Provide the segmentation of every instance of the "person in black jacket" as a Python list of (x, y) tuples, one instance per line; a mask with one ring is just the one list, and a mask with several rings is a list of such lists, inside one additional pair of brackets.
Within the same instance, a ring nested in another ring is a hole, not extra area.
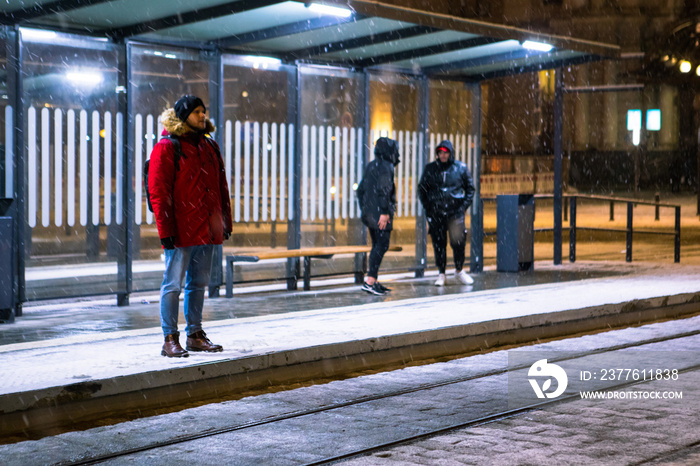
[(361, 219), (364, 225), (368, 227), (372, 243), (372, 247), (369, 257), (369, 269), (362, 290), (375, 295), (383, 295), (391, 290), (377, 282), (378, 271), (384, 255), (389, 248), (393, 217), (396, 207), (396, 202), (394, 178), (394, 168), (400, 160), (397, 142), (391, 139), (383, 137), (377, 140), (374, 151), (375, 159), (366, 166), (362, 180), (357, 189), (357, 195), (362, 215)]
[(445, 286), (446, 254), (447, 236), (448, 232), (454, 260), (456, 277), (462, 284), (473, 284), (473, 279), (463, 269), (467, 234), (465, 226), (465, 213), (471, 204), (475, 190), (470, 172), (466, 164), (454, 159), (454, 149), (450, 141), (444, 140), (436, 148), (437, 159), (426, 165), (418, 186), (418, 195), (424, 209), (429, 225), (429, 232), (433, 244), (435, 260), (439, 273), (435, 286)]

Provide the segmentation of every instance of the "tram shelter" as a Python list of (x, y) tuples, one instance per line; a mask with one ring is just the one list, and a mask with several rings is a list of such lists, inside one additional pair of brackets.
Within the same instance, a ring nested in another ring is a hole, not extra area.
[[(80, 257), (79, 263), (112, 265), (107, 279), (93, 287), (82, 272), (71, 277), (83, 289), (79, 294), (116, 294), (121, 305), (141, 286), (134, 277), (140, 258), (160, 252), (148, 243), (153, 217), (145, 210), (140, 170), (158, 134), (157, 114), (186, 91), (208, 97), (208, 112), (215, 123), (230, 182), (235, 222), (250, 230), (263, 223), (272, 230), (272, 247), (281, 232), (289, 249), (339, 238), (349, 244), (364, 244), (366, 237), (358, 218), (353, 187), (371, 156), (373, 141), (377, 136), (398, 134), (404, 157), (397, 174), (400, 216), (414, 225), (408, 240), (416, 243), (411, 268), (421, 275), (428, 259), (425, 219), (415, 195), (416, 180), (431, 154), (432, 135), (455, 134), (431, 124), (431, 89), (446, 82), (456, 84), (469, 95), (464, 107), (466, 133), (458, 145), (461, 157), (470, 164), (477, 190), (471, 214), (470, 268), (474, 273), (483, 270), (483, 212), (480, 198), (482, 81), (504, 76), (565, 67), (619, 56), (618, 46), (537, 32), (366, 0), (307, 2), (264, 0), (203, 0), (196, 3), (177, 0), (43, 0), (0, 4), (0, 41), (3, 45), (5, 104), (0, 171), (0, 196), (13, 200), (8, 212), (14, 226), (9, 245), (10, 284), (0, 283), (0, 290), (11, 294), (14, 315), (21, 315), (22, 303), (41, 295), (27, 292), (26, 270), (42, 263), (47, 245), (58, 241), (59, 252)], [(555, 105), (554, 210), (554, 263), (561, 263), (562, 149), (562, 77), (557, 72)], [(373, 81), (407, 90), (405, 97), (389, 103), (390, 122), (397, 122), (396, 113), (404, 113), (402, 132), (376, 123), (371, 117)], [(290, 258), (285, 265), (285, 274), (299, 276), (299, 258)], [(68, 249), (69, 239), (55, 240), (55, 231), (80, 242), (77, 252)], [(211, 277), (215, 288), (223, 279), (220, 265)], [(244, 90), (256, 85), (257, 97)]]

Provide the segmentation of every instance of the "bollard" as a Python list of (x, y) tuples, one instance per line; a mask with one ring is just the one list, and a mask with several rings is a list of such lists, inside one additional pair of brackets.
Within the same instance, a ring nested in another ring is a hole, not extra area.
[(627, 206), (627, 221), (626, 244), (626, 262), (632, 262), (632, 253), (633, 231), (633, 213), (634, 203), (628, 201)]
[(571, 197), (569, 201), (570, 203), (570, 210), (571, 212), (569, 226), (569, 259), (571, 263), (575, 262), (576, 258), (576, 229), (577, 201), (576, 197)]
[(660, 201), (660, 194), (661, 193), (657, 192), (655, 194), (655, 205), (656, 203), (655, 210), (655, 221), (659, 221), (660, 217), (660, 209), (659, 205)]
[(610, 210), (609, 219), (610, 221), (614, 221), (614, 201), (610, 201), (610, 207), (609, 212)]
[(680, 260), (680, 246), (681, 218), (681, 208), (682, 207), (678, 206), (674, 208), (675, 212), (674, 245), (674, 262), (679, 264)]
[(568, 202), (570, 198), (566, 197), (563, 197), (563, 204), (562, 208), (563, 214), (563, 221), (566, 222), (568, 221), (568, 215), (567, 200)]

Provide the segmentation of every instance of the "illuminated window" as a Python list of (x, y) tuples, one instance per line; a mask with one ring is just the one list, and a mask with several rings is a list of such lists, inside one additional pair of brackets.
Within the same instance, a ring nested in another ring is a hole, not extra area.
[(628, 110), (627, 115), (627, 129), (630, 131), (641, 129), (641, 114), (642, 116), (641, 110), (634, 109), (632, 110)]
[(632, 142), (635, 146), (639, 145), (640, 141), (641, 127), (641, 118), (642, 114), (641, 110), (634, 109), (632, 110), (628, 110), (627, 115), (627, 129), (632, 132)]
[(648, 109), (646, 117), (646, 129), (650, 131), (659, 131), (661, 124), (661, 118), (660, 109)]

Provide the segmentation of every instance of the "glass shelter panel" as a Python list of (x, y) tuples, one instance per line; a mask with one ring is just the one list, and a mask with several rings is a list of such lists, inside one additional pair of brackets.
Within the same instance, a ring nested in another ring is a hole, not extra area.
[(451, 141), (455, 149), (455, 158), (466, 163), (473, 169), (473, 159), (472, 148), (475, 135), (470, 134), (471, 126), (471, 93), (463, 83), (446, 81), (446, 82), (430, 80), (429, 141), (430, 152), (425, 162), (435, 161), (434, 149), (441, 141), (446, 139)]
[(373, 151), (376, 140), (380, 137), (388, 137), (399, 142), (400, 162), (395, 169), (395, 178), (397, 205), (392, 235), (392, 244), (402, 246), (403, 252), (399, 255), (386, 255), (385, 260), (392, 264), (392, 268), (402, 268), (406, 269), (414, 264), (416, 237), (416, 219), (417, 211), (420, 207), (417, 195), (417, 188), (422, 168), (424, 137), (419, 131), (419, 116), (416, 110), (420, 108), (420, 82), (416, 79), (392, 73), (372, 73), (370, 77), (370, 161), (374, 158)]
[(117, 291), (115, 247), (110, 242), (110, 232), (123, 221), (118, 207), (124, 200), (120, 185), (123, 141), (119, 130), (125, 117), (117, 110), (118, 49), (105, 40), (30, 29), (20, 29), (22, 47), (21, 54), (24, 151), (25, 225), (26, 295), (29, 300), (66, 295), (113, 293)]
[(163, 111), (173, 107), (178, 98), (186, 94), (194, 94), (202, 99), (210, 113), (209, 96), (210, 63), (197, 52), (185, 49), (133, 44), (130, 53), (131, 79), (129, 90), (133, 119), (134, 155), (134, 188), (135, 194), (134, 217), (134, 274), (133, 287), (134, 291), (158, 289), (162, 280), (163, 265), (160, 259), (162, 250), (153, 213), (148, 209), (142, 181), (142, 171), (145, 160), (149, 158), (155, 143), (162, 137), (163, 127), (160, 121), (160, 116)]
[[(472, 133), (471, 111), (472, 101), (472, 94), (463, 82), (430, 80), (429, 85), (429, 96), (428, 149), (425, 159), (426, 164), (436, 160), (435, 149), (443, 140), (449, 140), (452, 144), (455, 151), (454, 155), (455, 159), (466, 163), (473, 176), (475, 165), (475, 155), (474, 148), (478, 135)], [(429, 267), (434, 267), (434, 252), (429, 236), (427, 251)], [(466, 212), (465, 221), (468, 232), (470, 224), (472, 208)], [(448, 267), (451, 267), (452, 254), (448, 252)], [(469, 261), (469, 247), (467, 247), (467, 264)]]
[(363, 133), (363, 94), (364, 78), (362, 74), (336, 68), (305, 66), (301, 68), (301, 127), (298, 133), (300, 139), (301, 174), (300, 181), (301, 241), (302, 247), (315, 246), (334, 246), (363, 244), (358, 205), (355, 196), (355, 191), (361, 178), (363, 145), (366, 137)]
[[(293, 208), (294, 150), (295, 134), (294, 115), (289, 115), (289, 91), (289, 77), (296, 74), (296, 69), (262, 57), (252, 57), (225, 55), (223, 59), (224, 86), (223, 121), (222, 153), (230, 188), (233, 223), (232, 238), (224, 243), (224, 255), (275, 248), (286, 249), (288, 224)], [(286, 259), (256, 263), (236, 263), (235, 281), (282, 280), (286, 274)]]

